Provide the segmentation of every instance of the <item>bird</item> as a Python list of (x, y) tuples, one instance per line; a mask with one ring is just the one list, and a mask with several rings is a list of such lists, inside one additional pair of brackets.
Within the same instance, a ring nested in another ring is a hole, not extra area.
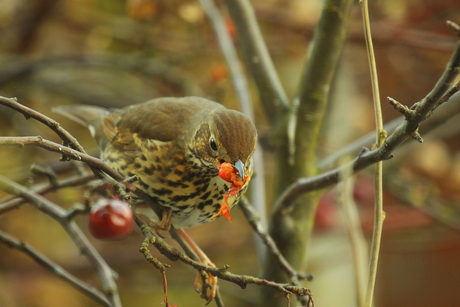
[(211, 221), (218, 215), (225, 195), (231, 184), (219, 177), (219, 167), (224, 163), (229, 163), (244, 182), (237, 194), (226, 199), (229, 209), (233, 208), (248, 188), (249, 179), (253, 171), (252, 158), (257, 142), (257, 131), (251, 120), (242, 113), (225, 107), (221, 104), (204, 98), (191, 96), (178, 98), (172, 97), (163, 97), (118, 109), (111, 109), (87, 105), (74, 105), (57, 107), (52, 110), (88, 128), (99, 147), (101, 160), (126, 178), (134, 176), (138, 178), (133, 184), (152, 198), (168, 214), (158, 217), (150, 208), (138, 206), (136, 210), (166, 230), (171, 225), (178, 229), (194, 227)]
[[(229, 109), (216, 102), (200, 97), (163, 97), (117, 109), (111, 109), (87, 105), (73, 105), (56, 107), (52, 110), (88, 128), (99, 147), (101, 160), (126, 178), (137, 176), (133, 184), (154, 200), (162, 209), (162, 217), (157, 216), (153, 211), (134, 195), (135, 211), (146, 217), (160, 229), (168, 230), (172, 224), (195, 252), (204, 264), (215, 266), (210, 260), (183, 230), (212, 221), (222, 214), (232, 221), (229, 213), (246, 191), (253, 172), (253, 163), (252, 156), (256, 148), (257, 138), (257, 131), (251, 120), (241, 112)], [(195, 289), (203, 289), (208, 305), (216, 295), (217, 277), (208, 274), (208, 287), (201, 288), (201, 275), (198, 274), (195, 284)], [(220, 169), (228, 169), (229, 165), (234, 169), (232, 174), (220, 175)], [(236, 178), (229, 182), (226, 177)]]

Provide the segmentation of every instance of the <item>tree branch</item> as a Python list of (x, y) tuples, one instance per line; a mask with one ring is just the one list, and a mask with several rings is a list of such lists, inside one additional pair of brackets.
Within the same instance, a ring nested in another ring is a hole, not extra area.
[(51, 141), (44, 139), (40, 136), (25, 136), (21, 137), (0, 137), (0, 146), (5, 145), (9, 145), (18, 146), (22, 148), (24, 146), (36, 146), (41, 147), (49, 151), (59, 153), (65, 156), (70, 159), (78, 161), (84, 162), (91, 167), (96, 168), (104, 172), (114, 178), (120, 178), (121, 176), (116, 172), (110, 168), (104, 163), (100, 160), (87, 154), (63, 145), (55, 143)]
[(258, 89), (261, 100), (267, 116), (273, 128), (277, 127), (282, 114), (286, 113), (289, 107), (289, 100), (280, 81), (264, 41), (252, 7), (248, 0), (224, 0), (237, 29), (238, 37), (245, 61), (248, 68)]
[(64, 144), (68, 144), (71, 148), (80, 151), (78, 152), (86, 153), (83, 148), (73, 136), (60, 126), (60, 124), (54, 120), (44, 115), (21, 104), (14, 98), (7, 98), (0, 95), (0, 104), (4, 105), (17, 111), (23, 114), (26, 119), (33, 118), (42, 123), (48, 127), (53, 131), (63, 140)]
[(136, 219), (136, 220), (145, 238), (152, 244), (164, 255), (169, 259), (176, 262), (178, 260), (198, 270), (205, 271), (221, 279), (229, 281), (238, 285), (243, 289), (246, 288), (247, 284), (255, 284), (261, 286), (266, 286), (271, 287), (279, 291), (286, 296), (293, 294), (304, 296), (311, 296), (310, 290), (306, 288), (293, 286), (286, 284), (282, 284), (246, 275), (238, 275), (228, 272), (229, 265), (225, 265), (220, 268), (206, 265), (189, 257), (174, 247), (170, 245), (145, 223), (140, 219)]
[(97, 302), (105, 306), (111, 307), (112, 305), (99, 290), (81, 280), (70, 273), (53, 261), (28, 244), (22, 241), (5, 232), (0, 230), (0, 242), (10, 247), (22, 252), (30, 257), (43, 267), (50, 271), (69, 284), (78, 290), (91, 298)]
[[(318, 168), (324, 170), (338, 164), (338, 163), (344, 156), (354, 155), (364, 148), (372, 146), (375, 142), (375, 131), (371, 131), (362, 137), (329, 155), (318, 163)], [(419, 129), (421, 134), (428, 134), (440, 127), (456, 114), (460, 113), (460, 94), (454, 94), (451, 99), (451, 103), (446, 104), (435, 112), (430, 117)], [(396, 128), (404, 121), (404, 117), (401, 116), (385, 124), (384, 129), (389, 134), (393, 133)], [(444, 99), (444, 95), (442, 99)]]
[(97, 251), (91, 244), (73, 220), (69, 219), (66, 211), (42, 196), (31, 191), (25, 187), (14, 182), (0, 175), (0, 189), (10, 193), (23, 197), (41, 211), (50, 216), (58, 222), (60, 223), (80, 250), (83, 255), (85, 255), (97, 272), (101, 280), (104, 291), (113, 307), (122, 307), (117, 288), (111, 268), (107, 264)]
[[(273, 239), (260, 223), (260, 218), (254, 210), (251, 205), (244, 196), (239, 203), (239, 207), (243, 212), (250, 225), (254, 231), (259, 237), (277, 260), (282, 270), (287, 274), (291, 281), (292, 285), (296, 286), (300, 286), (299, 281), (302, 280), (313, 281), (313, 276), (309, 274), (304, 274), (300, 273), (294, 269), (282, 254)], [(298, 296), (299, 300), (304, 306), (308, 306), (308, 301), (312, 298), (309, 296)]]
[[(34, 193), (42, 195), (65, 187), (71, 187), (80, 186), (89, 181), (96, 178), (93, 174), (85, 174), (81, 175), (78, 175), (60, 180), (55, 184), (51, 183), (39, 185), (32, 188), (32, 190)], [(15, 197), (11, 196), (6, 196), (2, 199), (0, 199), (0, 214), (1, 214), (14, 209), (18, 209), (22, 205), (28, 201), (22, 197)]]
[(337, 183), (342, 180), (347, 179), (340, 176), (344, 169), (351, 167), (353, 171), (349, 174), (353, 174), (371, 165), (391, 158), (393, 151), (417, 130), (421, 122), (425, 121), (431, 114), (434, 108), (439, 107), (439, 101), (448, 101), (447, 96), (451, 97), (454, 91), (458, 91), (457, 85), (450, 89), (450, 86), (460, 71), (460, 41), (458, 41), (456, 47), (446, 68), (443, 74), (431, 92), (421, 101), (415, 104), (413, 110), (412, 115), (407, 117), (394, 131), (385, 141), (382, 146), (370, 151), (364, 150), (349, 164), (337, 168), (319, 175), (306, 178), (300, 178), (286, 189), (277, 200), (274, 206), (274, 214), (286, 214), (290, 209), (296, 199), (305, 193), (310, 191), (323, 189)]

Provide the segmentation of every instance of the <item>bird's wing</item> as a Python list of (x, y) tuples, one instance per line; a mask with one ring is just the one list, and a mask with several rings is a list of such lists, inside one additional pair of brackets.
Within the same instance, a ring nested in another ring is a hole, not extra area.
[(166, 142), (177, 140), (180, 135), (186, 131), (192, 129), (196, 129), (193, 123), (198, 114), (202, 112), (209, 112), (210, 109), (217, 108), (221, 108), (221, 105), (205, 99), (196, 97), (189, 97), (185, 98), (159, 98), (140, 104), (127, 107), (123, 109), (112, 111), (110, 115), (104, 118), (103, 124), (104, 132), (111, 141), (113, 146), (129, 150), (136, 150), (135, 138), (157, 140), (157, 141)]

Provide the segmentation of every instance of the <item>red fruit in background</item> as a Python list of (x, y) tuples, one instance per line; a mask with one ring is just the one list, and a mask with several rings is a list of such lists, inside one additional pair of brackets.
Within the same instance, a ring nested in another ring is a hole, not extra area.
[(329, 231), (333, 229), (337, 225), (338, 219), (338, 214), (336, 200), (336, 196), (334, 192), (329, 192), (324, 194), (319, 201), (318, 207), (315, 213), (315, 229), (321, 231)]
[(131, 233), (133, 226), (133, 215), (131, 209), (128, 204), (120, 200), (108, 199), (100, 199), (96, 204), (92, 206), (90, 213), (89, 226), (89, 230), (94, 237), (105, 240), (118, 240), (127, 236)]

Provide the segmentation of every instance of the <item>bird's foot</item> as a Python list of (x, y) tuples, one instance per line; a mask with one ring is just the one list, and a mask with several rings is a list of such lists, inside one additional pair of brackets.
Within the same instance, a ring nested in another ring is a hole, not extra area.
[[(197, 292), (201, 293), (202, 298), (206, 299), (206, 306), (216, 297), (217, 289), (218, 278), (209, 273), (204, 271), (200, 271), (197, 275), (194, 285)], [(197, 256), (199, 258), (200, 262), (208, 266), (216, 267), (207, 256), (201, 249), (183, 229), (177, 229), (178, 234), (183, 238)]]
[(171, 226), (172, 218), (172, 209), (168, 207), (162, 207), (162, 213), (161, 220), (157, 223), (156, 224), (154, 228), (158, 232), (166, 231), (166, 232), (170, 230)]
[[(194, 284), (196, 291), (201, 294), (201, 298), (205, 299), (206, 301), (205, 305), (208, 305), (214, 299), (216, 295), (217, 289), (218, 278), (209, 273), (207, 273), (204, 271), (200, 271), (197, 275)], [(215, 267), (215, 265), (211, 262), (207, 262), (203, 264)]]

